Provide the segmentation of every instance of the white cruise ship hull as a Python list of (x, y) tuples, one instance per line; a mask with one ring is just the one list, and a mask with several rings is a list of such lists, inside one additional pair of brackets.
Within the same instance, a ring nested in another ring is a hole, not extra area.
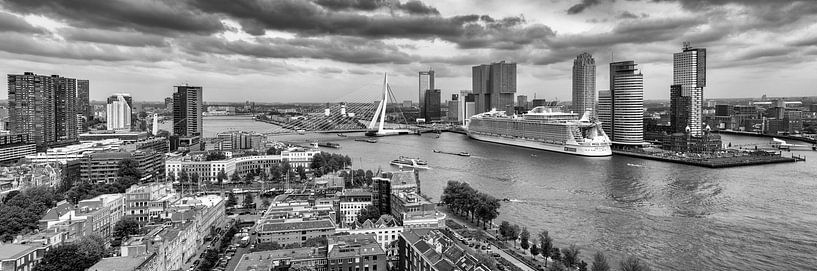
[(556, 152), (582, 156), (600, 157), (613, 155), (609, 145), (603, 146), (581, 146), (577, 145), (555, 144), (527, 140), (515, 138), (491, 136), (484, 135), (468, 132), (469, 137), (477, 140), (508, 145), (523, 147)]

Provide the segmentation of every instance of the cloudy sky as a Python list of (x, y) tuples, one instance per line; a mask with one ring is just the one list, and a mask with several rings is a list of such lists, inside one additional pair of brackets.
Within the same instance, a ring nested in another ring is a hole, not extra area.
[(570, 100), (570, 71), (573, 58), (584, 50), (594, 55), (597, 63), (597, 90), (607, 89), (609, 60), (636, 60), (645, 76), (645, 96), (649, 99), (667, 99), (671, 77), (672, 53), (679, 51), (683, 40), (708, 49), (708, 85), (704, 92), (707, 98), (729, 97), (790, 96), (817, 96), (817, 1), (757, 0), (361, 0), (0, 0), (0, 61), (3, 73), (20, 73), (24, 71), (91, 79), (91, 99), (100, 100), (115, 92), (131, 92), (136, 100), (158, 101), (170, 95), (172, 85), (184, 83), (204, 86), (207, 101), (319, 102), (349, 100), (370, 100), (378, 94), (383, 72), (388, 72), (398, 99), (417, 99), (417, 71), (430, 68), (436, 69), (437, 85), (445, 95), (471, 87), (470, 66), (502, 60), (518, 62), (518, 94)]

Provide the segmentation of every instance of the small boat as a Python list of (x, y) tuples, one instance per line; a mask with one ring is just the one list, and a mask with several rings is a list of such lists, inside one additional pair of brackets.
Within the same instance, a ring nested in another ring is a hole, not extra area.
[(398, 159), (392, 160), (390, 163), (391, 165), (401, 167), (399, 168), (407, 167), (421, 169), (429, 169), (426, 162), (419, 159), (403, 157), (402, 156)]
[(342, 137), (347, 137), (347, 135), (339, 133), (338, 132), (337, 136)]
[(336, 143), (330, 142), (320, 142), (322, 143), (317, 143), (317, 146), (321, 147), (334, 148), (340, 148), (340, 145)]
[(535, 154), (531, 154), (531, 157), (535, 157), (538, 155)]
[(440, 153), (441, 151), (434, 149), (436, 150), (433, 150), (434, 153)]
[(471, 155), (470, 153), (466, 152), (461, 152), (456, 155), (467, 157), (470, 157)]
[(506, 202), (510, 202), (510, 199), (506, 198), (503, 198), (502, 201)]
[(372, 143), (377, 143), (377, 139), (370, 138), (367, 138), (363, 139), (355, 139), (355, 141), (365, 142)]

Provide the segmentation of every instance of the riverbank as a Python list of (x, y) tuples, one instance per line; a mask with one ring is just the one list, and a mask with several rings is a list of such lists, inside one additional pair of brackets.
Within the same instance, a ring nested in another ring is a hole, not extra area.
[(745, 166), (794, 162), (798, 161), (795, 158), (785, 157), (776, 154), (764, 155), (756, 155), (752, 154), (732, 156), (710, 157), (690, 157), (670, 156), (665, 153), (651, 153), (622, 150), (613, 150), (613, 154), (640, 158), (668, 162), (690, 165), (712, 168), (721, 168)]

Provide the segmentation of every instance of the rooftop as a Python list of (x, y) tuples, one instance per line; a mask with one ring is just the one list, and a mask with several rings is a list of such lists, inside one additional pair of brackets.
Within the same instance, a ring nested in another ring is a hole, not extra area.
[(325, 219), (319, 220), (296, 221), (292, 222), (272, 223), (266, 223), (261, 226), (261, 231), (264, 232), (292, 231), (300, 230), (323, 229), (328, 229), (326, 228), (334, 229), (334, 225), (331, 220)]
[(377, 240), (375, 234), (361, 234), (359, 235), (346, 235), (330, 236), (328, 240), (329, 245), (328, 258), (341, 258), (352, 257), (362, 255), (373, 255), (386, 254)]
[(117, 257), (103, 258), (98, 262), (88, 269), (88, 271), (130, 271), (135, 270), (146, 261), (150, 258), (154, 256), (154, 253), (149, 255), (136, 257)]
[(36, 250), (40, 247), (38, 246), (24, 245), (14, 244), (0, 244), (0, 260), (14, 260), (30, 253)]
[(288, 259), (294, 261), (301, 260), (322, 259), (326, 257), (326, 253), (325, 250), (317, 248), (296, 248), (294, 249), (286, 249), (266, 251), (262, 251), (245, 254), (242, 256), (237, 266), (234, 270), (238, 271), (261, 270), (268, 270), (272, 268), (275, 260)]

